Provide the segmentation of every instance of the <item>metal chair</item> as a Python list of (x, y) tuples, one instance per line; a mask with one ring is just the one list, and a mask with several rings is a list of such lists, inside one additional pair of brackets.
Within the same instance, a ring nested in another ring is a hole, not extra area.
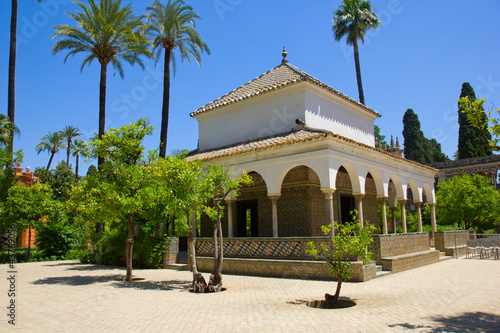
[(482, 238), (484, 239), (480, 239), (480, 258), (486, 258), (492, 256), (490, 255), (494, 255), (496, 259), (495, 249), (495, 245), (494, 241), (490, 238)]
[(481, 246), (478, 239), (472, 239), (467, 241), (466, 258), (469, 258), (469, 254), (471, 258), (472, 258), (474, 254), (479, 254), (480, 258), (481, 256)]

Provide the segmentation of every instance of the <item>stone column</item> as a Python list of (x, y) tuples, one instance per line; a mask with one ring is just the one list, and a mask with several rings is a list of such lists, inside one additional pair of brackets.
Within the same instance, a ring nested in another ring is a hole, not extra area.
[(276, 238), (278, 237), (278, 217), (277, 202), (280, 197), (279, 193), (278, 195), (269, 195), (267, 196), (271, 199), (272, 205), (272, 219), (273, 233), (273, 237)]
[(228, 237), (234, 237), (234, 213), (233, 215), (235, 199), (226, 199), (225, 201), (227, 205), (228, 211), (227, 209), (228, 223)]
[(391, 213), (391, 217), (393, 229), (393, 233), (395, 234), (397, 233), (397, 229), (396, 220), (395, 211), (396, 207), (394, 206), (390, 206)]
[(386, 209), (386, 202), (388, 198), (387, 196), (382, 196), (377, 198), (381, 201), (381, 205), (382, 217), (383, 230), (383, 234), (388, 234), (387, 222)]
[(415, 206), (416, 204), (417, 212), (417, 216), (418, 228), (418, 232), (423, 232), (422, 222), (421, 211), (421, 207), (422, 201), (414, 201)]
[(430, 212), (431, 224), (431, 235), (433, 239), (435, 235), (435, 233), (437, 230), (436, 223), (435, 204), (436, 203), (429, 203)]
[(358, 194), (354, 194), (355, 201), (356, 207), (357, 212), (358, 210), (358, 214), (357, 216), (360, 223), (361, 227), (364, 227), (363, 210), (363, 205), (362, 201), (364, 194), (360, 193)]
[(333, 237), (335, 233), (334, 226), (334, 217), (333, 200), (333, 196), (335, 192), (335, 189), (326, 189), (322, 190), (325, 195), (326, 213), (326, 220), (327, 224), (331, 225), (331, 234)]
[(401, 199), (397, 201), (400, 203), (401, 207), (401, 217), (402, 229), (403, 233), (407, 233), (407, 229), (406, 214), (406, 199)]

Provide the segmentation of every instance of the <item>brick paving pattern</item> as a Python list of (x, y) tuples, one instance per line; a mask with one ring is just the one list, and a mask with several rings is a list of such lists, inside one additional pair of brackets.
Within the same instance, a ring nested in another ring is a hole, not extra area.
[(29, 332), (325, 332), (500, 332), (500, 260), (460, 259), (445, 261), (361, 283), (344, 283), (341, 294), (356, 301), (357, 305), (351, 308), (328, 310), (308, 308), (303, 301), (322, 298), (325, 292), (334, 293), (335, 282), (224, 275), (223, 282), (227, 290), (217, 294), (194, 294), (189, 292), (191, 272), (170, 270), (134, 270), (134, 275), (146, 279), (131, 283), (117, 281), (126, 274), (123, 268), (80, 264), (76, 261), (64, 261), (17, 264), (16, 326), (7, 324), (8, 288), (7, 265), (0, 265), (0, 305), (4, 313), (1, 317), (0, 332), (20, 331)]

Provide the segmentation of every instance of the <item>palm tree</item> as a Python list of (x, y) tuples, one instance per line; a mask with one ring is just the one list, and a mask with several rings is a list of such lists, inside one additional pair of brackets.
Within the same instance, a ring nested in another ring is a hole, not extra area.
[[(11, 17), (10, 43), (9, 58), (8, 81), (8, 117), (12, 124), (15, 124), (15, 79), (16, 57), (17, 31), (18, 0), (12, 0)], [(14, 132), (12, 132), (10, 138), (11, 141), (9, 147), (11, 155), (13, 151), (13, 146)], [(42, 3), (42, 0), (38, 0), (38, 2)]]
[[(139, 57), (142, 55), (153, 56), (148, 48), (150, 43), (143, 33), (143, 24), (140, 18), (135, 16), (130, 5), (121, 8), (121, 0), (99, 0), (98, 6), (94, 0), (88, 0), (88, 6), (79, 1), (74, 1), (83, 11), (67, 14), (76, 21), (76, 26), (60, 25), (55, 27), (56, 31), (52, 37), (63, 37), (56, 42), (53, 50), (53, 54), (68, 48), (69, 52), (65, 57), (65, 61), (71, 56), (81, 52), (88, 54), (81, 65), (81, 71), (86, 64), (90, 64), (97, 59), (100, 64), (99, 118), (99, 129), (98, 136), (100, 140), (105, 132), (105, 113), (106, 95), (107, 67), (110, 62), (123, 80), (124, 75), (122, 64), (122, 59), (132, 65), (138, 63), (144, 70), (144, 64)], [(103, 159), (98, 157), (98, 166), (102, 164)]]
[(365, 104), (364, 95), (362, 85), (360, 66), (359, 59), (358, 40), (359, 38), (363, 44), (366, 31), (373, 28), (377, 28), (381, 22), (376, 14), (372, 12), (372, 6), (369, 1), (361, 0), (344, 0), (337, 11), (334, 12), (333, 28), (335, 40), (338, 41), (345, 36), (348, 37), (346, 41), (348, 45), (353, 45), (356, 73), (360, 103)]
[(155, 0), (152, 6), (147, 7), (148, 12), (147, 17), (148, 24), (147, 29), (153, 40), (154, 47), (156, 50), (155, 59), (157, 63), (164, 48), (164, 83), (162, 113), (160, 140), (160, 149), (159, 156), (165, 159), (166, 153), (169, 111), (170, 87), (170, 63), (172, 63), (173, 71), (175, 76), (176, 62), (174, 53), (174, 49), (178, 49), (182, 61), (186, 59), (190, 65), (190, 54), (194, 58), (198, 65), (200, 65), (201, 59), (201, 53), (206, 52), (210, 54), (209, 48), (203, 41), (201, 37), (195, 29), (196, 20), (200, 19), (191, 6), (187, 5), (181, 0), (173, 1), (169, 0), (166, 6)]
[(44, 151), (46, 151), (50, 154), (50, 158), (46, 169), (49, 170), (52, 161), (55, 153), (59, 152), (59, 148), (64, 148), (64, 140), (63, 136), (61, 132), (53, 132), (55, 133), (48, 132), (50, 133), (41, 139), (40, 138), (40, 143), (36, 146), (37, 154), (39, 154)]
[(66, 163), (69, 168), (70, 155), (72, 147), (72, 139), (77, 136), (81, 135), (78, 128), (71, 126), (65, 126), (63, 130), (61, 131), (62, 135), (67, 141), (67, 146), (66, 144), (67, 152), (67, 159)]
[(78, 180), (79, 162), (79, 156), (88, 157), (89, 153), (89, 149), (87, 145), (84, 141), (80, 140), (75, 140), (72, 155), (76, 157), (76, 164), (75, 171), (76, 177)]
[(9, 120), (8, 116), (4, 114), (0, 114), (0, 145), (2, 145), (10, 151), (12, 142), (11, 139), (13, 136), (13, 134), (19, 134), (20, 132), (18, 127), (13, 123)]

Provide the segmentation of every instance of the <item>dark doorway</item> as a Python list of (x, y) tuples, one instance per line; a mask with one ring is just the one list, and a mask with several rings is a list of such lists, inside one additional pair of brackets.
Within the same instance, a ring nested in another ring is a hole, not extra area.
[(243, 201), (237, 201), (237, 220), (236, 233), (235, 233), (237, 237), (258, 237), (258, 200), (247, 200)]
[(341, 216), (341, 222), (352, 222), (353, 218), (350, 213), (355, 210), (355, 202), (354, 197), (350, 196), (340, 196)]

